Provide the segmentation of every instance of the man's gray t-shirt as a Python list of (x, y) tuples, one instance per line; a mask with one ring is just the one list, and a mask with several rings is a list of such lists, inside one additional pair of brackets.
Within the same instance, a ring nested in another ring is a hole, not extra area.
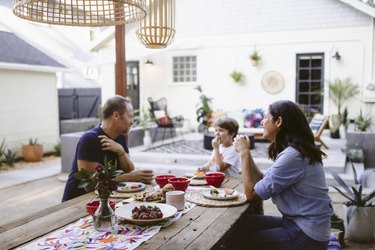
[(330, 219), (333, 212), (328, 194), (328, 189), (326, 183), (323, 165), (319, 163), (312, 165), (309, 164), (309, 158), (302, 159), (301, 154), (295, 149), (289, 146), (278, 155), (273, 165), (264, 173), (263, 178), (255, 185), (254, 190), (261, 199), (265, 200), (272, 198), (273, 203), (275, 203), (280, 212), (287, 218), (294, 220), (306, 235), (315, 240), (320, 241), (327, 241), (330, 234)]

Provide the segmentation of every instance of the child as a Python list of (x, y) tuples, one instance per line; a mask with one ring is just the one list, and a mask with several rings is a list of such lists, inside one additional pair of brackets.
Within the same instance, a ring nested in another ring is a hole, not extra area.
[(204, 172), (210, 171), (210, 167), (213, 166), (217, 172), (218, 171), (225, 173), (226, 176), (231, 177), (239, 177), (239, 171), (240, 161), (239, 154), (235, 150), (233, 143), (233, 139), (237, 134), (239, 127), (237, 121), (231, 118), (220, 118), (214, 123), (215, 133), (215, 137), (212, 142), (213, 151), (209, 161), (202, 167), (198, 168), (199, 172), (203, 171)]

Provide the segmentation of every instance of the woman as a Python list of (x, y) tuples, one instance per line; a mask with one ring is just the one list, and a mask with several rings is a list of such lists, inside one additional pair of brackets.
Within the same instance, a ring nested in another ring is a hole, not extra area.
[(271, 198), (281, 213), (283, 217), (256, 215), (248, 215), (237, 225), (229, 246), (235, 249), (305, 249), (327, 249), (330, 232), (330, 218), (333, 212), (328, 194), (328, 189), (326, 185), (324, 169), (322, 165), (322, 157), (326, 155), (314, 144), (314, 137), (307, 121), (303, 113), (297, 105), (290, 101), (276, 101), (269, 106), (269, 112), (261, 122), (264, 129), (264, 137), (271, 141), (268, 151), (269, 156), (275, 163), (263, 174), (256, 166), (249, 150), (250, 141), (245, 136), (237, 136), (235, 140), (235, 148), (240, 154), (245, 194), (250, 202), (254, 202)]

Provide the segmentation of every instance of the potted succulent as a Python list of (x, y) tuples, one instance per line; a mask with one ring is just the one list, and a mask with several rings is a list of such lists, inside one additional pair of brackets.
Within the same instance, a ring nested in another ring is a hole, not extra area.
[(251, 60), (251, 62), (254, 67), (258, 66), (261, 59), (261, 57), (257, 50), (255, 49), (249, 57)]
[(344, 220), (341, 218), (335, 213), (331, 216), (331, 229), (336, 229), (339, 231), (338, 235), (338, 239), (341, 246), (342, 247), (346, 246), (345, 245), (344, 239), (345, 231)]
[(211, 115), (213, 111), (211, 107), (212, 98), (207, 97), (203, 92), (202, 88), (199, 84), (195, 89), (201, 93), (200, 97), (199, 97), (201, 102), (197, 104), (197, 111), (196, 109), (197, 120), (200, 124), (198, 128), (198, 131), (203, 132), (205, 128), (207, 128), (208, 123), (210, 116)]
[(362, 115), (362, 111), (361, 109), (360, 114), (356, 119), (355, 121), (356, 127), (356, 129), (363, 132), (368, 130), (372, 123), (372, 118), (370, 117), (365, 117)]
[(29, 139), (29, 144), (25, 145), (22, 145), (22, 154), (25, 161), (30, 162), (37, 162), (42, 160), (43, 156), (43, 145), (39, 143), (37, 138), (34, 139), (32, 138)]
[(242, 82), (244, 78), (244, 74), (238, 71), (233, 71), (230, 76), (232, 77), (233, 81), (237, 83), (241, 83)]
[(339, 130), (341, 123), (341, 113), (342, 105), (347, 101), (355, 96), (359, 93), (358, 86), (352, 83), (350, 77), (343, 80), (337, 78), (333, 81), (329, 81), (329, 90), (330, 98), (335, 105), (336, 105), (338, 110), (337, 114), (331, 114), (331, 138), (340, 138)]
[(345, 236), (353, 241), (363, 242), (374, 241), (375, 215), (375, 204), (371, 200), (375, 195), (375, 190), (373, 190), (367, 195), (363, 195), (363, 185), (365, 178), (361, 176), (358, 180), (357, 173), (353, 163), (351, 161), (352, 171), (353, 169), (354, 186), (349, 187), (334, 170), (327, 169), (328, 171), (340, 185), (342, 189), (332, 186), (336, 190), (348, 200), (343, 203), (343, 214), (345, 229)]

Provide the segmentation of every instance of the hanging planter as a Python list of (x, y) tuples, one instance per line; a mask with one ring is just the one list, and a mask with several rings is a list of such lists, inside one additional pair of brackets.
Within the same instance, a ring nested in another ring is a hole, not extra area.
[(242, 83), (245, 76), (244, 74), (238, 71), (234, 71), (230, 74), (232, 75), (230, 75), (234, 82), (238, 83)]
[(249, 57), (251, 60), (252, 65), (255, 67), (257, 67), (258, 66), (261, 59), (261, 57), (257, 50), (255, 49)]

